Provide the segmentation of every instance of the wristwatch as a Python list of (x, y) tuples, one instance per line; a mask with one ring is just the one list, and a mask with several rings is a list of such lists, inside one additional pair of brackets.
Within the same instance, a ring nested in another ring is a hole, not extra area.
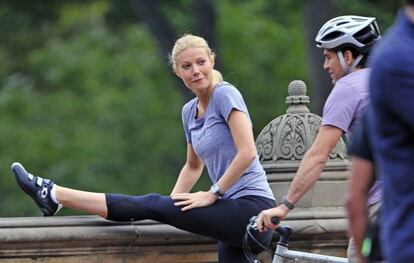
[(220, 190), (220, 189), (217, 183), (216, 183), (212, 185), (210, 189), (210, 193), (211, 192), (217, 196), (219, 198), (223, 197), (224, 195)]
[(283, 196), (281, 204), (285, 205), (289, 210), (292, 210), (295, 206), (295, 205), (288, 201), (287, 196)]

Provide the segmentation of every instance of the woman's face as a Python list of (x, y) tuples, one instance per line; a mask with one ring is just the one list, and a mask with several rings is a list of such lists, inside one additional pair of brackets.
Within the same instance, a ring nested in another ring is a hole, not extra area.
[(207, 89), (212, 88), (212, 71), (214, 64), (213, 58), (209, 56), (204, 48), (188, 48), (177, 55), (176, 60), (176, 72), (177, 76), (181, 78), (186, 86), (190, 89), (197, 94), (202, 91)]

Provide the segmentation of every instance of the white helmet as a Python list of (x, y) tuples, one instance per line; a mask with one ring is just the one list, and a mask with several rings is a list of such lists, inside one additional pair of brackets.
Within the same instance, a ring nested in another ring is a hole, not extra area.
[[(315, 39), (317, 48), (331, 49), (336, 51), (340, 60), (341, 65), (345, 72), (348, 73), (361, 61), (365, 54), (367, 54), (374, 43), (381, 38), (380, 31), (375, 17), (352, 16), (348, 15), (349, 16), (340, 16), (327, 21), (320, 29)], [(351, 47), (356, 50), (359, 54), (350, 68), (346, 66), (342, 52), (340, 50), (345, 47)]]
[(360, 53), (367, 53), (372, 45), (379, 39), (381, 38), (380, 31), (375, 18), (373, 17), (351, 16), (341, 16), (334, 18), (325, 23), (319, 31), (315, 39), (317, 48), (332, 49), (337, 50), (343, 47), (352, 47)]

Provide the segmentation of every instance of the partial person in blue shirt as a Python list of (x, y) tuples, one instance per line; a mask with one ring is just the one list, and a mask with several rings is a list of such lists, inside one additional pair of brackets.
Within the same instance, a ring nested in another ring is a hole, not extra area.
[(375, 165), (373, 156), (371, 132), (369, 129), (366, 113), (358, 123), (354, 130), (348, 149), (349, 154), (352, 162), (346, 201), (346, 205), (349, 225), (348, 228), (349, 236), (353, 237), (355, 249), (354, 248), (355, 257), (354, 261), (359, 263), (370, 262), (381, 262), (383, 258), (380, 246), (379, 235), (380, 226), (379, 221), (380, 216), (381, 202), (370, 204), (369, 200), (372, 190), (373, 185), (382, 186), (375, 172)]
[(370, 90), (372, 110), (369, 111), (370, 115), (369, 120), (373, 137), (374, 153), (374, 159), (383, 182), (383, 210), (381, 216), (381, 239), (383, 252), (388, 263), (409, 263), (414, 262), (414, 135), (414, 0), (406, 0), (406, 5), (399, 13), (397, 22), (387, 33), (374, 51), (372, 63), (372, 72), (370, 84)]
[[(204, 39), (193, 35), (185, 35), (176, 41), (170, 57), (173, 71), (196, 96), (182, 108), (182, 118), (187, 144), (187, 158), (170, 196), (164, 196), (157, 194), (150, 194), (142, 196), (131, 196), (116, 194), (94, 193), (76, 190), (56, 185), (50, 180), (34, 176), (26, 171), (20, 163), (13, 163), (12, 169), (18, 184), (36, 203), (45, 215), (50, 216), (56, 213), (60, 205), (69, 208), (101, 216), (109, 220), (120, 221), (133, 221), (147, 219), (156, 220), (191, 232), (208, 236), (218, 240), (218, 262), (222, 263), (235, 262), (240, 263), (249, 262), (242, 249), (245, 230), (250, 218), (256, 215), (262, 210), (274, 207), (275, 200), (260, 162), (256, 150), (250, 117), (241, 93), (232, 85), (223, 81), (221, 74), (214, 69), (215, 56)], [(212, 182), (210, 190), (195, 192), (190, 192), (201, 175), (205, 165)], [(272, 235), (272, 231), (263, 234), (257, 233), (256, 239), (264, 246), (269, 245)], [(252, 244), (256, 253), (261, 250), (256, 244)]]

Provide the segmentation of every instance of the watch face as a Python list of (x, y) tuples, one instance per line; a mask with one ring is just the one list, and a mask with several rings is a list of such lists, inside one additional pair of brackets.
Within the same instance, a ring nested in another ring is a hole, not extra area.
[(218, 186), (214, 184), (213, 186), (212, 184), (210, 191), (214, 193), (215, 194), (219, 191), (219, 187)]
[(210, 191), (214, 194), (220, 197), (224, 196), (223, 195), (220, 191), (220, 189), (218, 185), (216, 184), (215, 184), (211, 186)]

